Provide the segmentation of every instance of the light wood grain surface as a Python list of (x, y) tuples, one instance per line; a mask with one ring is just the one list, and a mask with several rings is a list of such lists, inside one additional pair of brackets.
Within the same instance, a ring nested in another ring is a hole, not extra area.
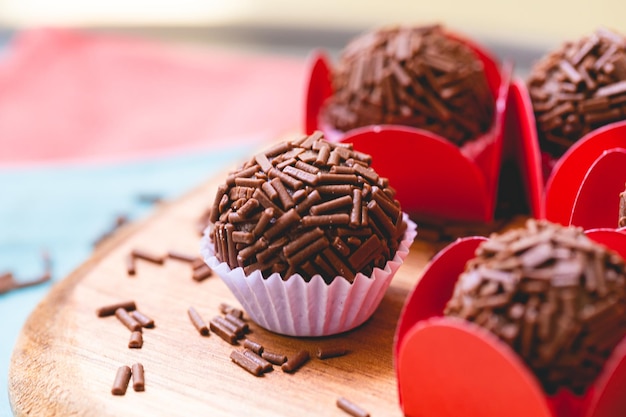
[[(284, 416), (346, 416), (334, 403), (342, 395), (362, 406), (373, 416), (400, 416), (392, 357), (392, 344), (397, 319), (404, 300), (419, 278), (421, 272), (434, 250), (420, 242), (414, 243), (409, 256), (398, 272), (374, 316), (360, 328), (344, 334), (325, 338), (295, 338), (276, 335), (251, 324), (252, 332), (248, 337), (265, 345), (267, 349), (291, 355), (301, 349), (307, 349), (313, 354), (317, 347), (345, 344), (349, 355), (324, 361), (314, 358), (295, 374), (286, 374), (278, 367), (261, 377), (254, 377), (232, 363), (229, 357), (233, 347), (214, 334), (202, 338), (187, 318), (187, 309), (193, 305), (207, 320), (219, 314), (218, 307), (221, 302), (237, 303), (220, 279), (214, 276), (200, 283), (193, 281), (188, 264), (169, 259), (161, 266), (138, 261), (136, 277), (127, 276), (124, 259), (134, 247), (161, 254), (169, 250), (198, 253), (199, 239), (196, 229), (196, 220), (213, 199), (214, 191), (224, 177), (218, 176), (174, 203), (166, 203), (147, 221), (123, 229), (96, 251), (91, 259), (55, 287), (31, 315), (22, 331), (13, 354), (9, 376), (9, 397), (16, 416), (167, 416), (182, 415), (239, 416), (263, 415)], [(96, 309), (101, 306), (130, 299), (135, 300), (139, 310), (155, 319), (156, 328), (144, 330), (144, 348), (131, 350), (127, 346), (130, 333), (115, 317), (97, 318)], [(135, 392), (130, 386), (125, 396), (113, 396), (110, 392), (118, 366), (137, 363), (145, 365), (146, 392)]]

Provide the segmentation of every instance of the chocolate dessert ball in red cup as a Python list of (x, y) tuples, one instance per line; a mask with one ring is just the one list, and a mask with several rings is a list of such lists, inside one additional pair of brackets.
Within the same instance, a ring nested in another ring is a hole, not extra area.
[(514, 83), (510, 108), (516, 129), (511, 129), (512, 140), (522, 144), (526, 154), (536, 161), (533, 175), (541, 177), (540, 187), (532, 191), (542, 202), (542, 217), (566, 225), (576, 225), (585, 229), (613, 227), (617, 216), (617, 199), (626, 179), (626, 171), (622, 168), (626, 163), (626, 42), (624, 36), (606, 29), (600, 29), (592, 34), (562, 45), (537, 62), (526, 83)]
[(626, 378), (626, 320), (623, 315), (626, 308), (626, 235), (614, 229), (597, 229), (584, 232), (579, 228), (563, 226), (543, 220), (529, 220), (525, 227), (514, 229), (487, 238), (479, 237), (464, 238), (448, 246), (433, 259), (405, 304), (397, 329), (394, 355), (401, 403), (406, 416), (426, 415), (453, 416), (460, 409), (468, 416), (598, 416), (619, 415), (626, 405), (623, 387)]
[[(503, 133), (508, 93), (512, 68), (510, 64), (501, 65), (481, 46), (438, 25), (426, 26), (399, 26), (372, 30), (355, 39), (347, 45), (337, 63), (333, 66), (323, 53), (318, 53), (312, 61), (306, 107), (306, 128), (308, 133), (319, 128), (333, 141), (345, 141), (353, 144), (356, 149), (372, 155), (374, 169), (390, 179), (397, 191), (397, 197), (406, 211), (419, 216), (464, 221), (490, 222), (493, 218), (500, 170), (503, 154)], [(455, 198), (464, 201), (463, 205), (452, 203)]]
[(343, 50), (338, 62), (332, 70), (332, 94), (323, 104), (320, 115), (320, 125), (327, 129), (343, 132), (365, 126), (386, 124), (420, 128), (436, 134), (459, 146), (486, 133), (493, 122), (495, 111), (495, 97), (491, 92), (484, 64), (472, 48), (462, 41), (446, 33), (441, 26), (396, 26), (367, 32), (351, 41)]
[(542, 151), (555, 158), (562, 156), (571, 146), (593, 130), (606, 125), (624, 120), (626, 116), (624, 109), (626, 105), (626, 38), (616, 32), (606, 29), (599, 29), (590, 35), (565, 43), (536, 62), (527, 81), (528, 90), (531, 100), (540, 144)]

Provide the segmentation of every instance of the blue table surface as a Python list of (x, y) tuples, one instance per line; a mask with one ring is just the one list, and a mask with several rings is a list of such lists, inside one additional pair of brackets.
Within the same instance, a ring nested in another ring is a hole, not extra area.
[(17, 168), (0, 168), (0, 273), (11, 270), (18, 279), (27, 280), (41, 275), (43, 270), (42, 249), (49, 251), (52, 262), (52, 283), (21, 289), (0, 295), (0, 411), (0, 417), (12, 416), (8, 394), (8, 374), (11, 354), (23, 323), (40, 300), (44, 298), (54, 283), (62, 279), (91, 256), (94, 241), (111, 227), (118, 215), (126, 215), (132, 221), (149, 215), (155, 207), (137, 198), (143, 194), (156, 195), (168, 200), (175, 199), (212, 176), (241, 160), (247, 151), (243, 146), (218, 151), (208, 150), (163, 157), (117, 163), (54, 165)]

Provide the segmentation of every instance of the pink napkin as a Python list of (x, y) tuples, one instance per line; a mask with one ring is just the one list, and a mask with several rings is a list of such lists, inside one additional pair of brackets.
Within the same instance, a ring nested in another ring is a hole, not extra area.
[(275, 138), (286, 132), (301, 129), (306, 72), (306, 60), (277, 56), (247, 54), (224, 50), (156, 43), (151, 41), (59, 29), (36, 29), (19, 33), (0, 62), (0, 164), (84, 158), (107, 159), (168, 152), (197, 147), (221, 147)]

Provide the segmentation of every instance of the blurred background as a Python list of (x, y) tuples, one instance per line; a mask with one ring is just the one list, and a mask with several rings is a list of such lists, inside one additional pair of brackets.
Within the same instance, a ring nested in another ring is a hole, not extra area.
[(236, 48), (249, 48), (300, 55), (305, 54), (312, 48), (320, 46), (335, 52), (342, 47), (349, 38), (364, 30), (385, 24), (442, 22), (450, 28), (483, 43), (499, 56), (515, 58), (519, 71), (524, 72), (528, 65), (542, 53), (568, 39), (576, 39), (602, 25), (620, 31), (626, 29), (626, 2), (619, 0), (536, 0), (514, 1), (477, 0), (471, 1), (446, 0), (430, 1), (398, 0), (389, 1), (359, 0), (326, 0), (304, 1), (266, 0), (178, 0), (113, 0), (105, 1), (59, 0), (52, 2), (44, 0), (0, 0), (0, 26), (9, 31), (26, 27), (51, 26), (89, 27), (108, 31), (129, 32), (162, 39), (218, 44)]

